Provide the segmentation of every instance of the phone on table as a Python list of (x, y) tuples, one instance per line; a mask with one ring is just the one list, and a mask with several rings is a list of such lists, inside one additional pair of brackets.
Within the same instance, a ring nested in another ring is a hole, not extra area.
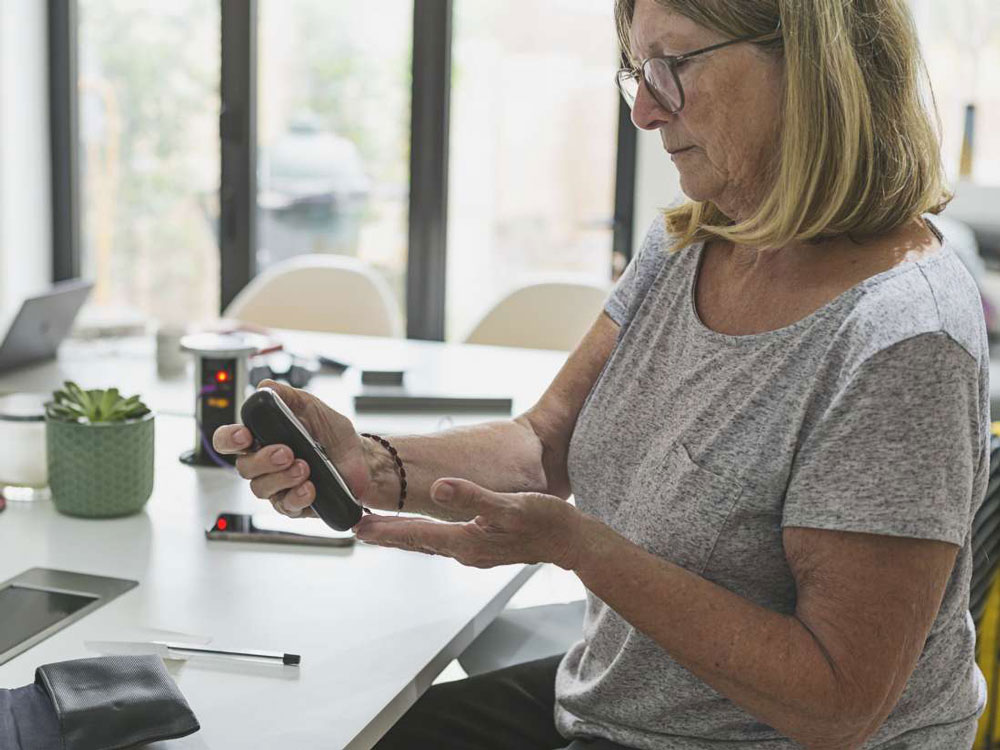
[(349, 532), (335, 532), (315, 519), (289, 519), (275, 514), (267, 518), (236, 513), (220, 513), (210, 528), (205, 531), (206, 538), (221, 541), (254, 542), (330, 547), (347, 547), (354, 544), (356, 538)]
[(321, 444), (314, 440), (301, 422), (273, 389), (263, 386), (247, 398), (241, 409), (241, 420), (253, 435), (258, 447), (274, 444), (288, 445), (296, 458), (306, 462), (310, 469), (309, 479), (315, 485), (316, 497), (311, 507), (328, 526), (339, 531), (346, 531), (358, 523), (362, 516), (362, 507), (326, 454)]

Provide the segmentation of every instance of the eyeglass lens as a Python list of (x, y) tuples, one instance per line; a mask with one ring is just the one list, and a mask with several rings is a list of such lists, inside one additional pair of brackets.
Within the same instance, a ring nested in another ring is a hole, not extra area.
[[(677, 78), (669, 63), (665, 59), (655, 58), (646, 61), (643, 69), (643, 73), (647, 86), (660, 105), (672, 113), (679, 112), (683, 104), (683, 95)], [(628, 71), (621, 71), (619, 75), (619, 83), (622, 93), (630, 107), (634, 105), (638, 92), (639, 83), (636, 77)]]

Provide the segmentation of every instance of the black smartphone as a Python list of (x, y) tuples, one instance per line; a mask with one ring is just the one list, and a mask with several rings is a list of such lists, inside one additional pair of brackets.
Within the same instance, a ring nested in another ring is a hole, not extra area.
[[(220, 513), (211, 527), (204, 532), (208, 539), (226, 541), (275, 543), (280, 544), (296, 544), (309, 546), (346, 547), (354, 544), (355, 537), (350, 534), (331, 536), (328, 528), (326, 533), (302, 533), (286, 528), (277, 527), (271, 528), (258, 526), (250, 514)], [(309, 519), (296, 522), (306, 527), (309, 523)]]
[(339, 531), (346, 531), (358, 523), (362, 516), (362, 507), (327, 456), (321, 444), (315, 441), (299, 420), (273, 389), (263, 386), (247, 398), (241, 409), (241, 421), (250, 430), (259, 446), (282, 444), (289, 446), (296, 458), (306, 461), (310, 469), (309, 479), (315, 485), (316, 497), (311, 507), (327, 525)]

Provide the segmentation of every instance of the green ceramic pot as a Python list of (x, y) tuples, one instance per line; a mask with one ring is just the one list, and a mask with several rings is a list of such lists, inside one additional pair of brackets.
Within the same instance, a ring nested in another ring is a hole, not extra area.
[(142, 509), (151, 495), (154, 478), (154, 413), (150, 413), (140, 418), (124, 422), (88, 424), (46, 419), (47, 463), (52, 500), (58, 510), (69, 515), (98, 518), (122, 516), (135, 513)]

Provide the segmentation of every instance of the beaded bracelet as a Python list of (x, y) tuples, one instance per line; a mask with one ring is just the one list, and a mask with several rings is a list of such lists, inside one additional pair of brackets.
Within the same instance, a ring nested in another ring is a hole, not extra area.
[(395, 468), (400, 480), (400, 494), (398, 506), (399, 512), (403, 509), (405, 498), (406, 500), (407, 488), (406, 471), (396, 449), (384, 438), (378, 435), (367, 433), (362, 433), (361, 436), (375, 440), (377, 442), (388, 451), (395, 463)]

